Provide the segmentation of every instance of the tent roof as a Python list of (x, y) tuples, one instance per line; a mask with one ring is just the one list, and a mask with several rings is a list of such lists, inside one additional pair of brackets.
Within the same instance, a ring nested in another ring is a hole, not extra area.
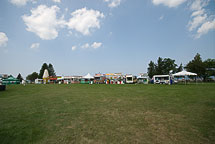
[(95, 78), (88, 73), (86, 76), (83, 76), (84, 79), (93, 79)]
[(179, 72), (172, 75), (174, 76), (197, 76), (197, 74), (195, 73), (184, 71)]
[(19, 81), (19, 80), (11, 76), (11, 77), (6, 78), (8, 79), (3, 79), (3, 81)]

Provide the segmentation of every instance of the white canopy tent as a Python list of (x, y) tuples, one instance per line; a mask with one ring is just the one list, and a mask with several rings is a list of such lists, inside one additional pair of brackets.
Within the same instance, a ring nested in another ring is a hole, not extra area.
[[(178, 76), (185, 76), (183, 77), (188, 76), (196, 76), (197, 78), (197, 74), (195, 73), (185, 71), (181, 71), (181, 72), (176, 73), (172, 75), (173, 77)], [(186, 85), (186, 81), (185, 79), (185, 83)]]
[(195, 73), (184, 71), (179, 72), (172, 75), (174, 76), (197, 76), (197, 74)]
[(88, 73), (87, 75), (82, 77), (84, 79), (93, 79), (95, 78)]

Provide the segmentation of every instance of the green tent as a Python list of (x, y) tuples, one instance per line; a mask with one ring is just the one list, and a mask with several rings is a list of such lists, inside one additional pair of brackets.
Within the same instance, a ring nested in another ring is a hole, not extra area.
[(12, 76), (8, 77), (7, 79), (3, 79), (2, 82), (2, 84), (8, 85), (11, 84), (20, 84), (20, 81)]
[(88, 73), (86, 76), (83, 76), (80, 83), (83, 84), (93, 84), (94, 77), (92, 76)]

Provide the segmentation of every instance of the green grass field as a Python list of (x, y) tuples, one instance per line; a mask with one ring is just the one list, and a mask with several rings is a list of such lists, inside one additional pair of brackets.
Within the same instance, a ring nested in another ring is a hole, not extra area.
[(16, 144), (33, 143), (60, 143), (130, 143), (143, 143), (182, 144), (215, 143), (215, 84), (167, 85), (78, 85), (53, 85), (29, 85), (25, 86), (19, 85), (12, 85), (8, 86), (6, 91), (0, 93), (0, 143), (12, 143)]

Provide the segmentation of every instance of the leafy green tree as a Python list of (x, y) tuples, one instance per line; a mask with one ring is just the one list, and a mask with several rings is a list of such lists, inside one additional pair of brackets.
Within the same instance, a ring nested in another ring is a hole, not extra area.
[(38, 73), (37, 72), (33, 72), (33, 73), (28, 75), (26, 78), (28, 80), (29, 80), (33, 81), (39, 77)]
[(163, 60), (160, 56), (157, 61), (157, 64), (155, 66), (155, 70), (156, 68), (155, 73), (156, 74), (160, 75), (164, 74), (163, 71), (164, 63), (163, 65)]
[(19, 73), (17, 77), (17, 79), (21, 82), (23, 79), (20, 73)]
[(169, 58), (165, 58), (162, 63), (163, 63), (162, 68), (162, 74), (166, 74), (165, 75), (169, 74), (169, 73), (172, 69), (172, 71), (174, 74), (177, 70), (176, 66), (177, 68), (177, 64), (175, 64), (175, 60), (173, 60)]
[(192, 72), (197, 73), (198, 76), (204, 78), (205, 80), (205, 71), (206, 73), (205, 64), (203, 62), (199, 53), (197, 53), (193, 60), (188, 63), (185, 68), (186, 70)]
[(49, 76), (56, 76), (54, 69), (52, 64), (49, 64), (48, 67)]
[(48, 65), (45, 63), (44, 63), (41, 68), (40, 70), (39, 77), (41, 80), (42, 78), (42, 77), (44, 73), (45, 69), (48, 69)]
[(210, 76), (215, 76), (215, 59), (208, 59), (204, 61), (204, 63), (206, 70), (205, 77), (208, 78)]
[(148, 75), (151, 79), (155, 74), (155, 63), (152, 61), (150, 61), (148, 69)]
[(175, 64), (175, 60), (173, 60), (169, 58), (162, 59), (160, 56), (157, 61), (157, 64), (153, 63), (155, 62), (150, 61), (148, 69), (148, 74), (151, 79), (153, 76), (154, 75), (162, 75), (169, 74), (171, 70), (174, 74), (177, 70), (177, 64)]

